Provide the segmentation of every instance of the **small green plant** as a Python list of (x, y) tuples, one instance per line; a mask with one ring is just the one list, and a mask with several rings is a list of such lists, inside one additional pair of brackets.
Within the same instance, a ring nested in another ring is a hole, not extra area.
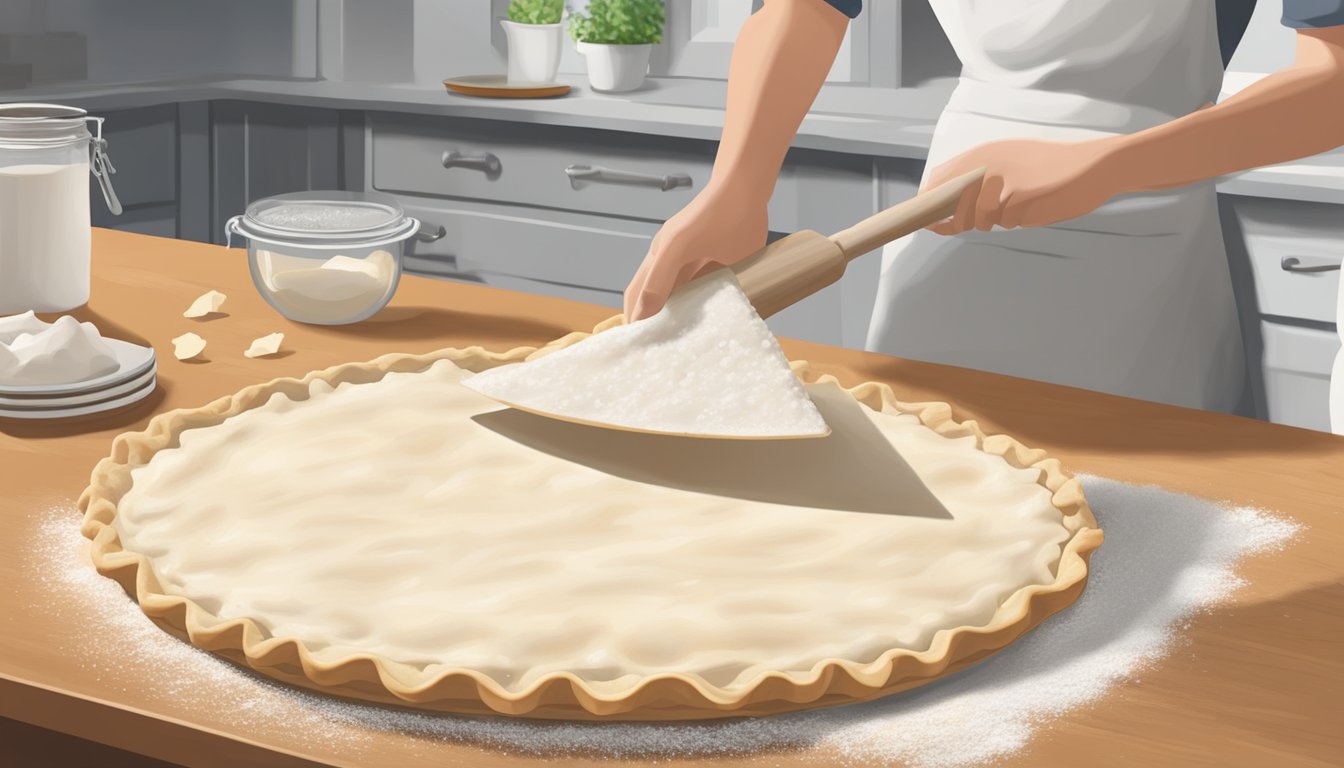
[(569, 32), (575, 41), (602, 44), (651, 44), (661, 42), (666, 16), (664, 0), (589, 0), (585, 13), (570, 10)]
[(564, 9), (563, 0), (512, 0), (508, 8), (507, 14), (510, 21), (523, 24), (542, 25), (556, 24), (561, 21)]

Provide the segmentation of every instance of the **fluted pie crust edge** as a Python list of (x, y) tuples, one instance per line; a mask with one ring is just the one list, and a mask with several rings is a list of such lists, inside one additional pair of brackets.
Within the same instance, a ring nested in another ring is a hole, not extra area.
[[(119, 501), (131, 489), (131, 470), (146, 464), (157, 451), (174, 447), (182, 431), (216, 425), (281, 393), (295, 400), (307, 399), (311, 382), (321, 380), (330, 384), (375, 382), (390, 372), (418, 372), (445, 358), (473, 372), (546, 354), (591, 335), (576, 332), (540, 348), (522, 347), (499, 353), (477, 347), (445, 349), (421, 355), (388, 354), (366, 363), (342, 364), (298, 378), (282, 378), (248, 387), (198, 409), (179, 409), (154, 417), (143, 431), (125, 433), (114, 438), (110, 455), (97, 464), (78, 504), (84, 515), (81, 532), (92, 541), (91, 558), (98, 572), (119, 582), (154, 622), (177, 637), (276, 679), (327, 693), (367, 701), (466, 714), (498, 714), (547, 719), (682, 720), (765, 715), (872, 699), (921, 685), (984, 660), (1077, 599), (1086, 584), (1089, 558), (1103, 539), (1078, 480), (1064, 471), (1059, 462), (1004, 435), (986, 435), (974, 421), (956, 422), (947, 403), (900, 403), (888, 385), (869, 382), (844, 390), (872, 410), (915, 415), (926, 426), (947, 437), (974, 436), (978, 450), (1001, 457), (1014, 467), (1039, 469), (1038, 482), (1048, 489), (1069, 533), (1051, 584), (1025, 586), (1008, 597), (985, 625), (940, 629), (925, 652), (893, 648), (869, 663), (833, 658), (816, 663), (804, 683), (787, 678), (782, 672), (766, 673), (747, 685), (722, 689), (693, 674), (652, 674), (618, 694), (599, 694), (573, 673), (552, 673), (519, 692), (508, 691), (484, 674), (468, 668), (447, 668), (428, 679), (421, 668), (368, 654), (354, 654), (333, 662), (316, 661), (299, 638), (273, 638), (247, 617), (221, 624), (191, 599), (165, 594), (147, 557), (123, 548), (113, 523)], [(836, 381), (832, 376), (818, 376), (805, 362), (794, 362), (795, 371), (807, 382)], [(594, 334), (621, 322), (618, 315), (595, 327)]]

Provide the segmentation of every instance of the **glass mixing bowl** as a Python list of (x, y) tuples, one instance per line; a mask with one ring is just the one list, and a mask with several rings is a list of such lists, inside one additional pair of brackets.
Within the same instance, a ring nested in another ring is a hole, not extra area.
[(394, 198), (377, 194), (320, 191), (285, 194), (252, 202), (243, 215), (231, 218), (226, 225), (226, 237), (241, 236), (248, 240), (248, 259), (254, 284), (263, 297), (285, 317), (301, 323), (332, 325), (355, 323), (374, 315), (391, 300), (400, 278), (404, 244), (418, 232), (421, 223), (406, 214)]

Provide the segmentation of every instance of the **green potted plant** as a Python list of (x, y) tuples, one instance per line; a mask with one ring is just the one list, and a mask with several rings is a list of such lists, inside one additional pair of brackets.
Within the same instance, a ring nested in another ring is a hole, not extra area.
[(570, 31), (579, 53), (585, 56), (590, 86), (597, 91), (630, 91), (640, 87), (647, 73), (652, 45), (661, 42), (666, 17), (665, 0), (589, 0), (583, 11), (570, 10)]
[(554, 81), (559, 65), (563, 44), (562, 17), (564, 9), (563, 0), (512, 0), (507, 12), (508, 18), (500, 20), (507, 36), (508, 54), (508, 81), (513, 82), (548, 83)]

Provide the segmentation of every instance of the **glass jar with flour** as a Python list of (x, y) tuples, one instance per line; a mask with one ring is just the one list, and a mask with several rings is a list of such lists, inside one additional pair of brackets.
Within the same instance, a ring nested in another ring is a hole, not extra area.
[[(102, 118), (88, 116), (86, 110), (49, 104), (0, 104), (0, 316), (27, 312), (57, 312), (70, 310), (88, 302), (90, 287), (90, 199), (87, 179), (91, 171), (98, 180), (109, 209), (116, 215), (122, 211), (109, 177), (114, 171), (106, 155), (106, 142), (102, 137)], [(91, 135), (88, 123), (94, 123), (96, 133)]]

